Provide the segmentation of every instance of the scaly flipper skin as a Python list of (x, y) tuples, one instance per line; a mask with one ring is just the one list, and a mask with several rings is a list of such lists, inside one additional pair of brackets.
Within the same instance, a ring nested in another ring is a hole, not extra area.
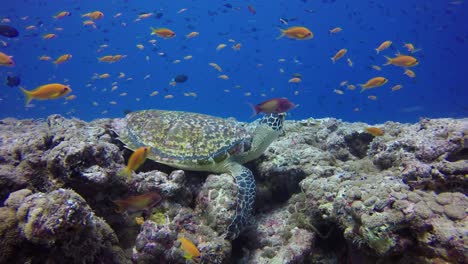
[(282, 129), (284, 120), (285, 114), (268, 114), (263, 117), (254, 133), (254, 136), (252, 144), (252, 150), (244, 155), (239, 155), (237, 162), (231, 162), (228, 168), (229, 172), (235, 179), (238, 190), (236, 202), (236, 210), (235, 215), (231, 223), (228, 227), (226, 235), (226, 239), (231, 240), (235, 239), (250, 221), (251, 216), (256, 193), (255, 186), (255, 180), (251, 171), (240, 164), (247, 162), (256, 158), (262, 154), (270, 144), (273, 141), (277, 138)]
[(231, 167), (231, 173), (235, 179), (236, 183), (238, 187), (238, 192), (236, 202), (236, 210), (235, 215), (232, 221), (227, 230), (226, 239), (231, 240), (235, 239), (247, 224), (252, 215), (253, 206), (255, 198), (256, 192), (255, 180), (251, 171), (247, 168), (239, 164), (233, 163)]

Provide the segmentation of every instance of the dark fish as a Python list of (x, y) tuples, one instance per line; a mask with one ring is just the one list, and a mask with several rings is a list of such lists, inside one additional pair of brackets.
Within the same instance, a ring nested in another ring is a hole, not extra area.
[(10, 87), (15, 87), (20, 85), (21, 81), (20, 77), (18, 76), (7, 76), (6, 81), (6, 85), (8, 85)]
[(179, 74), (181, 75), (177, 75), (174, 79), (175, 82), (180, 83), (186, 82), (188, 80), (188, 76), (183, 74)]
[(6, 25), (0, 25), (0, 35), (11, 38), (17, 37), (19, 34), (19, 32), (14, 28), (10, 26)]

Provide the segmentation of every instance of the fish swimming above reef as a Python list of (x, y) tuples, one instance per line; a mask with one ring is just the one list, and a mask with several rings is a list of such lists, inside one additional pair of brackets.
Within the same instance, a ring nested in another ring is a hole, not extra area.
[(341, 58), (347, 53), (347, 49), (343, 48), (344, 49), (340, 49), (333, 57), (331, 57), (332, 62), (334, 63)]
[(6, 25), (0, 25), (0, 35), (3, 36), (10, 38), (13, 38), (18, 36), (19, 34), (18, 30), (13, 27)]
[(379, 53), (380, 52), (390, 47), (392, 43), (393, 42), (388, 40), (383, 42), (375, 49), (377, 53), (378, 55)]
[(370, 79), (364, 84), (359, 84), (362, 88), (361, 93), (368, 89), (379, 87), (387, 83), (388, 81), (389, 80), (383, 77), (375, 77), (371, 79)]
[(167, 39), (172, 38), (176, 36), (175, 32), (167, 28), (152, 28), (151, 26), (151, 31), (152, 31), (151, 35), (156, 35), (163, 38)]
[(129, 197), (125, 199), (119, 200), (115, 200), (112, 202), (118, 206), (116, 210), (117, 213), (122, 213), (127, 211), (131, 212), (135, 212), (139, 211), (148, 210), (154, 207), (161, 202), (162, 198), (158, 193), (154, 192), (149, 192), (143, 194)]
[(419, 61), (415, 58), (411, 56), (407, 55), (403, 55), (398, 53), (397, 56), (398, 57), (391, 58), (387, 56), (384, 57), (388, 60), (387, 61), (384, 65), (384, 66), (391, 65), (403, 67), (411, 67), (415, 66), (419, 64)]
[(31, 100), (35, 99), (39, 100), (56, 99), (62, 97), (66, 95), (72, 91), (70, 87), (63, 84), (56, 83), (52, 83), (50, 84), (42, 85), (31, 91), (25, 90), (24, 88), (20, 87), (21, 91), (25, 94), (26, 98), (25, 99), (25, 104), (28, 105)]
[(4, 53), (0, 52), (0, 66), (5, 66), (10, 67), (15, 66), (15, 64), (11, 56), (8, 55)]
[(261, 112), (262, 112), (266, 114), (277, 113), (282, 113), (286, 112), (291, 109), (296, 107), (297, 106), (286, 98), (273, 98), (256, 105), (252, 105), (253, 111), (254, 109), (254, 114), (252, 115), (256, 115)]
[(90, 12), (82, 15), (82, 17), (87, 17), (93, 20), (98, 20), (104, 17), (104, 14), (100, 11), (92, 11), (94, 12)]
[(281, 35), (276, 39), (279, 39), (285, 36), (286, 36), (293, 39), (300, 40), (306, 40), (311, 39), (313, 38), (313, 34), (308, 28), (300, 26), (296, 26), (285, 29), (278, 28), (281, 32)]

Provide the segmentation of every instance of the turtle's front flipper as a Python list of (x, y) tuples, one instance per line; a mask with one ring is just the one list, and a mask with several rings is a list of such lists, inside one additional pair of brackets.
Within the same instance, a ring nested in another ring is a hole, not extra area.
[(238, 187), (238, 192), (236, 202), (236, 211), (233, 219), (227, 230), (226, 239), (231, 240), (235, 239), (248, 223), (251, 216), (256, 193), (255, 180), (251, 171), (247, 168), (239, 164), (235, 163), (230, 166), (231, 175), (235, 178), (235, 181)]

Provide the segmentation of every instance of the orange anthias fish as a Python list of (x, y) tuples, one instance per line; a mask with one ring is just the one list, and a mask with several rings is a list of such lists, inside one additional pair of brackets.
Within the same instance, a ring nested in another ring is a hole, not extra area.
[(412, 43), (404, 43), (404, 45), (403, 45), (409, 52), (414, 53), (419, 51), (422, 49), (416, 49)]
[(391, 91), (396, 91), (401, 89), (402, 87), (403, 89), (403, 86), (399, 84), (394, 86), (391, 88)]
[(67, 16), (70, 16), (71, 14), (70, 12), (66, 11), (61, 11), (63, 12), (59, 12), (58, 14), (54, 16), (55, 19), (59, 19), (63, 18)]
[(197, 247), (195, 246), (193, 242), (188, 239), (184, 237), (182, 237), (177, 240), (181, 242), (180, 248), (184, 253), (184, 258), (187, 260), (192, 260), (193, 258), (197, 258), (201, 256), (201, 254)]
[(42, 61), (48, 61), (52, 59), (51, 57), (46, 55), (43, 55), (38, 58), (38, 59)]
[(50, 34), (46, 34), (41, 37), (44, 39), (52, 39), (57, 37), (57, 35), (52, 33), (48, 33)]
[(294, 77), (290, 79), (289, 78), (288, 83), (300, 83), (302, 80), (302, 78), (298, 77)]
[(26, 97), (25, 100), (27, 106), (31, 100), (36, 99), (41, 100), (54, 99), (62, 97), (66, 95), (72, 91), (70, 87), (63, 84), (56, 83), (53, 83), (49, 84), (43, 85), (31, 91), (25, 90), (26, 89), (20, 87), (21, 91), (25, 94)]
[(165, 38), (167, 39), (172, 38), (176, 36), (175, 32), (167, 28), (160, 28), (154, 29), (156, 28), (151, 28), (152, 32), (151, 35), (156, 35), (160, 37)]
[(404, 73), (406, 75), (411, 78), (417, 77), (416, 76), (415, 72), (409, 69), (406, 69)]
[(134, 152), (130, 157), (127, 164), (126, 168), (122, 170), (119, 174), (122, 175), (127, 175), (128, 180), (130, 180), (132, 171), (134, 171), (138, 169), (145, 161), (150, 151), (150, 147), (141, 147), (134, 151)]
[(261, 112), (268, 114), (271, 113), (282, 113), (286, 112), (291, 109), (296, 107), (297, 106), (286, 98), (273, 98), (256, 105), (252, 105), (253, 110), (254, 112), (253, 116), (256, 115)]
[(331, 59), (333, 63), (334, 63), (341, 58), (347, 53), (347, 49), (340, 49)]
[(198, 36), (199, 34), (199, 32), (194, 31), (192, 32), (191, 32), (188, 34), (186, 36), (187, 39), (193, 38)]
[(378, 55), (379, 53), (379, 52), (384, 50), (388, 48), (392, 43), (393, 42), (388, 40), (386, 41), (385, 41), (379, 45), (379, 47), (375, 49), (377, 53)]
[(116, 210), (117, 213), (121, 213), (126, 211), (133, 212), (151, 209), (151, 208), (155, 206), (161, 202), (162, 198), (158, 193), (154, 192), (149, 192), (144, 194), (135, 196), (131, 196), (125, 199), (120, 200), (116, 200), (112, 201), (119, 207)]
[(330, 30), (329, 31), (330, 34), (334, 34), (338, 33), (342, 31), (342, 28), (340, 27), (336, 27)]
[(380, 128), (376, 127), (368, 127), (364, 129), (366, 130), (365, 131), (369, 133), (374, 136), (380, 136), (384, 135), (384, 131)]
[(296, 27), (292, 27), (285, 29), (278, 28), (281, 32), (281, 35), (276, 39), (279, 39), (285, 36), (288, 36), (286, 37), (298, 40), (305, 40), (313, 38), (313, 34), (308, 28), (299, 26), (294, 26)]
[(52, 62), (57, 65), (60, 64), (61, 64), (71, 59), (72, 57), (72, 55), (70, 54), (64, 54), (62, 55), (54, 61)]
[(10, 67), (15, 65), (15, 64), (12, 59), (12, 57), (7, 55), (7, 54), (0, 52), (0, 65), (3, 66), (8, 66)]
[(106, 62), (110, 63), (114, 62), (114, 56), (112, 55), (105, 55), (107, 56), (103, 56), (99, 58), (98, 59), (99, 62)]
[(122, 59), (127, 57), (127, 55), (126, 55), (116, 54), (118, 55), (114, 55), (112, 59), (112, 62), (117, 62), (121, 60)]
[(399, 54), (397, 54), (397, 57), (393, 58), (391, 58), (386, 56), (384, 57), (388, 60), (387, 61), (384, 65), (385, 66), (392, 64), (391, 65), (403, 67), (411, 67), (415, 66), (419, 64), (419, 61), (415, 58), (411, 56)]
[(364, 84), (360, 84), (360, 85), (362, 88), (361, 93), (368, 89), (369, 89), (382, 86), (383, 85), (388, 82), (388, 79), (387, 79), (383, 77), (375, 77), (369, 80)]
[(98, 20), (104, 17), (104, 14), (100, 11), (92, 11), (94, 12), (87, 13), (81, 16), (84, 17), (88, 17), (93, 20)]

